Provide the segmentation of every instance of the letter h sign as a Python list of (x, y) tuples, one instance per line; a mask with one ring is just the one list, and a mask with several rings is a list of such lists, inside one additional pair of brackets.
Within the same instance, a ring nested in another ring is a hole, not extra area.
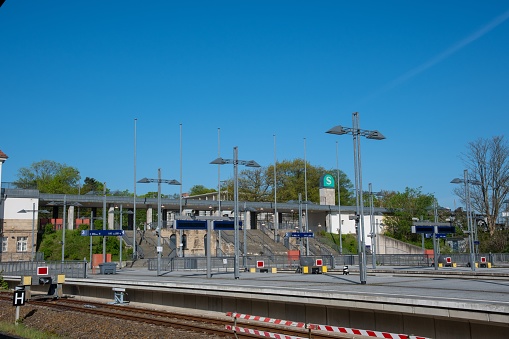
[(14, 306), (23, 306), (25, 303), (25, 291), (23, 290), (18, 290), (14, 292), (13, 305)]

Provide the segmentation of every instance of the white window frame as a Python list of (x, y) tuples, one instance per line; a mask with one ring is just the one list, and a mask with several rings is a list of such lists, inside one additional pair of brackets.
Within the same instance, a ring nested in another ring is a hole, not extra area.
[(8, 237), (2, 237), (2, 241), (1, 252), (4, 253), (8, 252)]
[(17, 237), (16, 242), (16, 251), (19, 252), (27, 252), (28, 250), (28, 237), (24, 236), (26, 237), (20, 236), (22, 237)]

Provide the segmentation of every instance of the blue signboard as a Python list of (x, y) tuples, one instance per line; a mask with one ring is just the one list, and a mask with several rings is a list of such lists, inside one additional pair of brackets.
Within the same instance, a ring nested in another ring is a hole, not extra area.
[(175, 222), (176, 228), (175, 226), (176, 229), (185, 230), (206, 230), (207, 228), (207, 221), (205, 220), (176, 220)]
[(81, 236), (122, 236), (126, 233), (125, 232), (124, 230), (82, 230), (81, 232)]
[(293, 232), (289, 233), (286, 233), (287, 237), (291, 237), (306, 238), (314, 238), (314, 233), (310, 232)]
[[(216, 220), (214, 221), (213, 222), (213, 229), (216, 230), (234, 230), (234, 221), (232, 220)], [(242, 229), (242, 221), (239, 221), (239, 229)]]
[(455, 233), (455, 226), (446, 225), (437, 225), (439, 226), (431, 225), (414, 225), (411, 227), (412, 233), (416, 234), (431, 234), (435, 233), (442, 234), (451, 234)]

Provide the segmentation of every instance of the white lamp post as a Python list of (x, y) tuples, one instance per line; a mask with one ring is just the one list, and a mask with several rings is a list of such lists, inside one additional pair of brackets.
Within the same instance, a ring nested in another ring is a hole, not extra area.
[(159, 167), (158, 172), (158, 178), (154, 179), (144, 178), (139, 180), (138, 183), (152, 183), (156, 182), (158, 185), (158, 197), (157, 195), (158, 203), (158, 215), (157, 238), (157, 276), (161, 275), (160, 274), (161, 264), (161, 230), (162, 226), (161, 222), (162, 218), (161, 205), (161, 183), (164, 183), (172, 185), (180, 185), (180, 182), (174, 179), (170, 180), (166, 179), (161, 179), (161, 170)]
[[(235, 279), (239, 279), (239, 244), (238, 229), (239, 221), (238, 216), (239, 212), (238, 201), (238, 164), (243, 165), (247, 167), (261, 167), (258, 163), (253, 160), (247, 161), (238, 159), (238, 148), (236, 145), (233, 149), (233, 159), (225, 159), (220, 157), (209, 163), (212, 164), (218, 165), (229, 164), (233, 164), (234, 168), (234, 275)], [(244, 227), (246, 228), (246, 224)]]
[(351, 134), (353, 138), (354, 166), (355, 178), (356, 204), (357, 208), (357, 216), (360, 220), (360, 228), (359, 233), (360, 239), (359, 258), (360, 280), (361, 284), (366, 284), (366, 257), (365, 252), (364, 217), (364, 207), (362, 187), (362, 171), (361, 160), (360, 137), (363, 136), (369, 139), (381, 140), (386, 138), (379, 131), (375, 130), (371, 131), (367, 130), (363, 130), (359, 128), (359, 115), (357, 111), (352, 114), (352, 128), (343, 127), (339, 125), (332, 128), (325, 133), (340, 135), (347, 134)]
[(456, 184), (463, 183), (465, 191), (465, 200), (467, 219), (467, 227), (469, 235), (470, 258), (470, 262), (471, 270), (475, 272), (475, 261), (474, 238), (474, 224), (471, 218), (471, 208), (470, 193), (469, 184), (479, 185), (481, 183), (477, 180), (468, 180), (468, 170), (464, 169), (464, 179), (455, 178), (450, 182)]

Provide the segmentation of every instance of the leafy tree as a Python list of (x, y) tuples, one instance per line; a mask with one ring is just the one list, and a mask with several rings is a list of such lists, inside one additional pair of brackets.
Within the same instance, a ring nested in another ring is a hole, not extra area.
[(14, 181), (16, 185), (21, 188), (35, 188), (44, 193), (67, 194), (77, 194), (80, 177), (79, 171), (75, 168), (49, 160), (44, 160), (33, 163), (29, 168), (23, 167), (18, 170), (18, 180)]
[[(304, 200), (306, 180), (307, 182), (308, 200), (312, 202), (319, 203), (319, 184), (321, 176), (325, 174), (330, 174), (334, 176), (337, 184), (339, 180), (340, 186), (341, 204), (348, 205), (353, 203), (352, 194), (352, 190), (353, 186), (351, 182), (343, 172), (339, 170), (339, 179), (338, 179), (338, 170), (327, 170), (322, 167), (309, 165), (309, 163), (305, 164), (303, 159), (293, 159), (295, 160), (278, 162), (276, 168), (277, 199), (282, 202), (294, 200), (297, 200), (300, 192)], [(267, 200), (274, 201), (274, 165), (270, 165), (265, 171), (265, 183), (270, 189)], [(336, 193), (336, 202), (337, 200), (337, 191)]]
[[(468, 171), (469, 176), (468, 181), (476, 184), (469, 184), (469, 190), (473, 208), (486, 216), (488, 228), (491, 236), (494, 236), (496, 232), (496, 222), (503, 205), (509, 194), (509, 146), (502, 136), (496, 136), (489, 139), (485, 139), (481, 138), (468, 144), (468, 150), (462, 157)], [(466, 200), (465, 188), (463, 184), (453, 189), (464, 204)]]
[(212, 188), (206, 188), (205, 186), (201, 185), (193, 185), (189, 191), (189, 195), (191, 196), (204, 194), (214, 192), (218, 191), (217, 190)]
[(84, 181), (84, 185), (81, 188), (81, 194), (86, 194), (90, 192), (94, 193), (95, 194), (103, 194), (104, 190), (104, 183), (100, 182), (93, 178), (87, 177), (86, 177)]
[(384, 207), (390, 211), (390, 214), (384, 217), (384, 223), (386, 227), (386, 234), (402, 241), (418, 241), (421, 237), (411, 233), (412, 218), (416, 218), (428, 220), (433, 216), (429, 213), (433, 206), (435, 199), (432, 194), (423, 194), (420, 187), (416, 189), (407, 187), (404, 192), (385, 192), (380, 202)]

